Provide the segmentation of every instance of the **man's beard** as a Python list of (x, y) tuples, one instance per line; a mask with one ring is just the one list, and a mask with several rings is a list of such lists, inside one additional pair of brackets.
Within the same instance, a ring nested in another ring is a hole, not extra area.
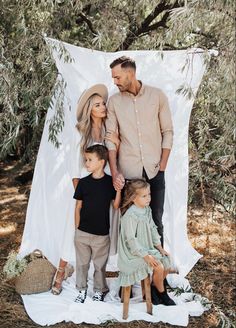
[(118, 89), (121, 91), (127, 91), (128, 90), (128, 86), (117, 85)]

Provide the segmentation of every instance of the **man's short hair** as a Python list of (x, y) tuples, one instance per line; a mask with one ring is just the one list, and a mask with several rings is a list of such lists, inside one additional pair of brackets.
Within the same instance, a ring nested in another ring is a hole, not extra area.
[(136, 72), (136, 65), (135, 61), (131, 58), (126, 56), (122, 56), (116, 59), (115, 59), (110, 65), (111, 70), (112, 68), (118, 65), (121, 65), (122, 68), (129, 68), (127, 67), (134, 69)]
[(103, 146), (105, 145), (95, 144), (97, 145), (93, 145), (89, 147), (85, 150), (85, 153), (95, 153), (100, 160), (104, 160), (105, 161), (104, 168), (107, 163), (108, 159), (108, 151), (107, 147)]

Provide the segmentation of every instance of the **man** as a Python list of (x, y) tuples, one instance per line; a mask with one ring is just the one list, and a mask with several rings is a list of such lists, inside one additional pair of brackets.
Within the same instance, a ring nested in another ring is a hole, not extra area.
[(108, 105), (108, 112), (106, 126), (108, 135), (111, 131), (118, 131), (120, 139), (119, 154), (117, 154), (116, 146), (107, 140), (107, 146), (109, 150), (109, 160), (113, 182), (115, 188), (120, 188), (125, 179), (145, 177), (150, 184), (151, 188), (151, 207), (154, 221), (158, 228), (158, 232), (161, 237), (161, 242), (163, 246), (163, 229), (162, 218), (164, 203), (165, 188), (164, 171), (165, 171), (173, 140), (173, 130), (170, 112), (167, 97), (160, 89), (146, 85), (136, 79), (136, 66), (135, 61), (128, 57), (123, 56), (111, 62), (112, 77), (120, 92), (110, 97)]

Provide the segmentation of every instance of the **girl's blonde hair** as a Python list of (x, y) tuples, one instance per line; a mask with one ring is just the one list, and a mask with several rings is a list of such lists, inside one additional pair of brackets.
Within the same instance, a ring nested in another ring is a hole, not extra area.
[[(87, 101), (83, 109), (79, 114), (77, 118), (78, 123), (77, 121), (76, 127), (80, 133), (81, 135), (80, 150), (83, 155), (85, 151), (91, 145), (93, 141), (92, 138), (92, 123), (91, 112), (94, 104), (94, 100), (96, 96), (102, 97), (98, 94), (93, 94)], [(105, 119), (102, 119), (102, 123), (101, 138), (103, 139), (105, 135)]]
[(124, 197), (123, 202), (121, 208), (121, 213), (123, 216), (128, 209), (132, 205), (134, 200), (136, 196), (138, 191), (142, 189), (145, 189), (151, 186), (149, 184), (145, 179), (138, 178), (140, 179), (134, 179), (126, 182), (125, 187)]

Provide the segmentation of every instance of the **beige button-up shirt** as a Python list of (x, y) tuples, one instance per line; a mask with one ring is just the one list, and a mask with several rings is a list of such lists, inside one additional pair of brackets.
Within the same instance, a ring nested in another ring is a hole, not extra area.
[[(162, 150), (162, 148), (171, 149), (173, 140), (173, 130), (171, 116), (167, 98), (163, 92), (157, 88), (143, 84), (137, 96), (127, 92), (120, 92), (111, 96), (108, 103), (108, 113), (106, 123), (106, 129), (112, 131), (118, 131), (120, 139), (120, 145), (118, 153), (118, 169), (127, 179), (138, 178), (142, 177), (143, 167), (150, 179), (158, 173)], [(106, 144), (109, 150), (116, 150), (115, 145), (107, 140)]]

